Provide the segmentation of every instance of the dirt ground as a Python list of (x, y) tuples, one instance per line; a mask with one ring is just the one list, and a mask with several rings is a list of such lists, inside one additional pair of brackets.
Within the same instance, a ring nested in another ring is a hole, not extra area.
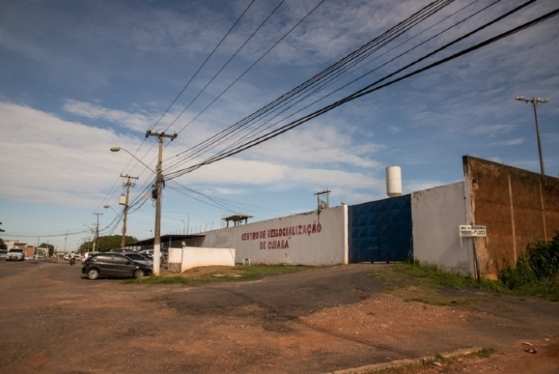
[[(420, 357), (472, 346), (492, 348), (497, 351), (492, 357), (465, 360), (448, 367), (422, 368), (428, 372), (448, 372), (525, 373), (559, 373), (558, 341), (559, 333), (559, 304), (536, 299), (476, 294), (477, 303), (440, 306), (411, 300), (392, 291), (370, 272), (385, 271), (388, 265), (369, 265), (363, 264), (317, 269), (267, 278), (258, 281), (210, 284), (198, 287), (127, 284), (117, 280), (88, 281), (80, 278), (80, 265), (0, 262), (0, 373), (117, 373), (134, 371), (175, 373), (238, 372), (318, 373), (405, 358)], [(525, 352), (523, 342), (532, 342), (539, 352), (534, 354)], [(534, 361), (528, 370), (522, 366)]]

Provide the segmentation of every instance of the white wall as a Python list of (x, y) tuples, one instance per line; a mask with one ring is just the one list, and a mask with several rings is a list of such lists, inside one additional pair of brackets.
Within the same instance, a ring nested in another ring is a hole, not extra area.
[(223, 247), (236, 249), (236, 262), (240, 263), (248, 259), (251, 263), (274, 264), (329, 265), (347, 263), (348, 253), (347, 230), (347, 204), (339, 207), (324, 209), (319, 215), (316, 211), (294, 215), (228, 228), (204, 232), (205, 238), (202, 244), (203, 247)]
[(415, 259), (423, 263), (434, 264), (444, 269), (465, 274), (474, 275), (472, 248), (471, 239), (460, 239), (458, 232), (458, 225), (466, 223), (466, 208), (464, 182), (459, 182), (412, 193), (411, 201), (412, 211), (413, 249)]
[(231, 248), (216, 248), (194, 247), (186, 247), (182, 248), (169, 248), (169, 265), (174, 264), (180, 264), (179, 271), (182, 272), (191, 268), (205, 266), (235, 266), (235, 249)]

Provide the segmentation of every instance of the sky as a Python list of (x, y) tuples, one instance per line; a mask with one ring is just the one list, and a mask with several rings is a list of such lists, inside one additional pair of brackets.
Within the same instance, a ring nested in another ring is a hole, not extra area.
[[(110, 153), (111, 146), (121, 146), (154, 168), (157, 148), (155, 141), (144, 137), (250, 1), (76, 1), (4, 0), (0, 2), (0, 174), (0, 218), (6, 239), (48, 242), (71, 250), (89, 237), (96, 212), (102, 212), (101, 228), (114, 221), (122, 188), (121, 172), (140, 177), (131, 194), (135, 197), (153, 178), (151, 172), (124, 152)], [(258, 220), (315, 209), (315, 191), (331, 189), (331, 205), (358, 203), (385, 197), (384, 172), (387, 165), (401, 165), (406, 193), (463, 179), (461, 156), (468, 154), (535, 171), (539, 171), (532, 107), (514, 100), (515, 95), (547, 97), (551, 101), (538, 107), (546, 174), (559, 175), (559, 68), (559, 18), (552, 19), (478, 51), (341, 106), (285, 134), (231, 158), (199, 169), (168, 183), (164, 189), (162, 233), (196, 232), (221, 226), (223, 217), (234, 212), (246, 213)], [(177, 161), (176, 154), (247, 116), (430, 3), (425, 0), (326, 0), (201, 115), (196, 115), (317, 4), (319, 0), (286, 0), (168, 131), (177, 131), (189, 124), (174, 141), (165, 146), (163, 169)], [(491, 4), (494, 0), (457, 0), (386, 46), (341, 77), (335, 88), (386, 61), (473, 12)], [(256, 0), (156, 129), (163, 130), (203, 88), (208, 81), (281, 1)], [(307, 109), (316, 109), (363, 86), (524, 2), (508, 0), (501, 2), (335, 94)], [(423, 65), (557, 8), (555, 0), (542, 0), (427, 60)], [(150, 200), (129, 216), (129, 234), (142, 239), (153, 235), (154, 206)], [(183, 190), (179, 184), (208, 195), (220, 203), (218, 207)], [(67, 237), (45, 237), (66, 232), (81, 232)], [(120, 233), (120, 225), (113, 227), (104, 233)]]

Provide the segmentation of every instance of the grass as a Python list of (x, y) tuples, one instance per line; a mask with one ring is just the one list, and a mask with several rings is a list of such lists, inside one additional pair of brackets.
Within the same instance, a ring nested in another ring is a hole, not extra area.
[(210, 267), (191, 269), (181, 274), (171, 273), (163, 274), (159, 276), (151, 276), (138, 279), (127, 280), (126, 283), (141, 284), (178, 284), (192, 286), (196, 286), (210, 283), (219, 282), (246, 281), (256, 280), (271, 276), (296, 272), (312, 268), (307, 266), (283, 265), (249, 265), (247, 266), (225, 267)]
[(541, 282), (528, 284), (512, 289), (508, 288), (500, 281), (483, 280), (478, 281), (470, 277), (441, 270), (435, 266), (412, 263), (399, 263), (386, 268), (376, 271), (371, 275), (381, 280), (396, 294), (406, 301), (420, 302), (433, 305), (441, 306), (462, 305), (471, 304), (489, 296), (501, 295), (532, 296), (541, 297), (553, 301), (559, 301), (559, 287)]

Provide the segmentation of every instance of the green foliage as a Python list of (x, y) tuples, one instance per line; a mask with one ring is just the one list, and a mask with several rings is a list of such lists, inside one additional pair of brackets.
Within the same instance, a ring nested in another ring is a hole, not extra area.
[(559, 301), (559, 233), (549, 242), (538, 242), (533, 245), (529, 246), (525, 254), (519, 258), (515, 266), (507, 268), (500, 272), (499, 277), (500, 281), (509, 289), (521, 294), (541, 296), (548, 298), (555, 301)]
[[(96, 251), (105, 252), (120, 249), (121, 235), (112, 235), (108, 236), (99, 236), (97, 243)], [(93, 241), (86, 241), (80, 245), (79, 250), (82, 253), (92, 250), (93, 246)], [(127, 236), (126, 241), (127, 245), (133, 244), (137, 242), (136, 238), (131, 236)]]
[(471, 277), (455, 273), (444, 271), (433, 265), (421, 264), (418, 261), (413, 263), (403, 264), (395, 264), (396, 270), (414, 278), (421, 284), (438, 287), (457, 289), (472, 288), (490, 290), (498, 290), (501, 288), (499, 283), (486, 280), (482, 280), (478, 281)]
[(3, 239), (0, 238), (0, 249), (7, 249), (7, 246), (3, 240)]

